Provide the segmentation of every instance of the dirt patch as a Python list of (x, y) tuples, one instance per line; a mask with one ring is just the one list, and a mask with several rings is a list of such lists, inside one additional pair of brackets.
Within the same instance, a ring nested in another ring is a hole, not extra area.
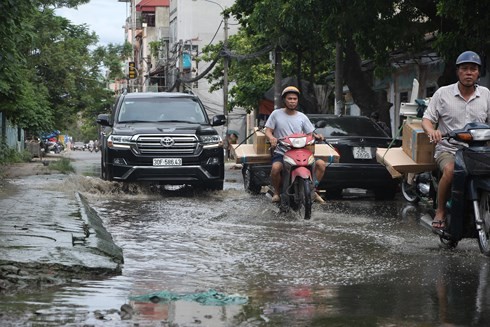
[(49, 175), (53, 173), (53, 172), (49, 167), (50, 160), (39, 161), (40, 159), (25, 163), (19, 163), (7, 165), (0, 165), (0, 195), (5, 191), (7, 183), (8, 185), (7, 179), (13, 179), (22, 178), (27, 176), (40, 175)]
[(56, 172), (56, 170), (50, 169), (49, 165), (54, 161), (60, 160), (64, 156), (61, 154), (52, 154), (45, 156), (41, 159), (37, 157), (33, 158), (30, 162), (18, 163), (6, 165), (0, 165), (0, 185), (3, 179), (11, 179), (20, 178), (28, 176), (39, 175), (48, 175)]
[(69, 283), (74, 279), (89, 279), (102, 278), (119, 275), (121, 271), (114, 271), (110, 269), (96, 268), (89, 268), (82, 266), (72, 266), (70, 267), (57, 264), (27, 263), (10, 262), (6, 261), (0, 261), (0, 295), (14, 294), (19, 293), (31, 293), (52, 287), (65, 285)]
[(9, 179), (35, 175), (47, 175), (52, 173), (52, 170), (49, 169), (49, 161), (37, 161), (33, 161), (26, 163), (19, 163), (1, 167), (2, 173), (3, 178), (9, 178)]

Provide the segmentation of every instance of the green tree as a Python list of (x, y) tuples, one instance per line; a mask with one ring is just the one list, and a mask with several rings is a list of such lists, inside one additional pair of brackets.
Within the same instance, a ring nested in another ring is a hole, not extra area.
[[(239, 0), (230, 8), (228, 13), (234, 15), (240, 22), (241, 28), (239, 33), (230, 37), (227, 47), (234, 52), (225, 51), (231, 58), (229, 74), (230, 80), (235, 81), (230, 90), (230, 102), (228, 107), (240, 106), (250, 110), (257, 107), (259, 102), (267, 90), (273, 86), (274, 80), (274, 74), (269, 57), (269, 50), (280, 49), (283, 54), (283, 76), (293, 76), (300, 80), (306, 79), (312, 83), (324, 82), (326, 76), (331, 69), (331, 47), (324, 43), (320, 35), (319, 24), (313, 19), (317, 3), (322, 1), (301, 1), (271, 0), (253, 1)], [(222, 66), (220, 62), (208, 78), (212, 84), (212, 90), (222, 87)], [(208, 60), (222, 51), (223, 43), (203, 49), (210, 54), (206, 59)], [(239, 54), (251, 54), (241, 56)]]
[[(245, 60), (230, 60), (229, 79), (232, 81), (240, 81), (230, 88), (230, 98), (228, 108), (233, 108), (236, 106), (244, 107), (249, 112), (256, 108), (265, 91), (269, 89), (273, 82), (274, 73), (269, 60), (268, 56), (258, 56)], [(248, 36), (242, 30), (238, 33), (230, 37), (228, 42), (229, 48), (238, 53), (251, 53), (257, 51), (255, 40), (260, 36)], [(223, 87), (223, 64), (221, 60), (216, 65), (214, 70), (206, 77), (211, 86), (210, 91), (214, 91)], [(223, 48), (223, 44), (221, 41), (219, 44), (206, 46), (203, 50), (203, 55), (202, 59), (206, 61), (212, 61), (215, 56), (218, 56)]]
[(67, 26), (66, 22), (53, 19), (51, 6), (74, 6), (88, 2), (88, 0), (70, 1), (37, 1), (21, 0), (19, 1), (1, 1), (0, 6), (3, 18), (0, 22), (0, 34), (2, 38), (2, 47), (0, 47), (0, 110), (12, 121), (22, 127), (37, 131), (52, 127), (56, 114), (52, 101), (52, 90), (43, 75), (46, 71), (47, 55), (44, 61), (39, 60), (47, 49), (42, 42), (49, 39), (51, 44), (65, 42), (60, 35), (55, 35), (60, 29)]
[(373, 59), (376, 68), (375, 72), (380, 76), (390, 71), (390, 55), (395, 51), (407, 51), (412, 54), (426, 47), (425, 34), (435, 28), (432, 20), (428, 18), (430, 13), (435, 14), (435, 2), (419, 1), (392, 1), (380, 0), (358, 1), (282, 0), (278, 1), (268, 0), (255, 1), (245, 0), (237, 0), (231, 10), (239, 20), (248, 35), (258, 34), (266, 44), (272, 44), (283, 49), (286, 66), (284, 75), (294, 73), (300, 79), (306, 76), (309, 81), (324, 84), (329, 73), (334, 69), (333, 50), (338, 42), (342, 45), (344, 61), (345, 81), (354, 96), (356, 102), (366, 114), (380, 107), (390, 108), (386, 100), (380, 101), (371, 88), (372, 75), (367, 77), (361, 66), (363, 59)]
[[(97, 35), (89, 31), (87, 25), (74, 25), (64, 18), (55, 15), (54, 9), (62, 6), (73, 7), (88, 2), (88, 0), (69, 0), (65, 1), (45, 0), (34, 1), (30, 0), (0, 1), (0, 8), (5, 14), (0, 23), (0, 34), (5, 41), (0, 49), (0, 109), (10, 120), (33, 133), (54, 129), (77, 131), (81, 129), (92, 138), (96, 137), (95, 117), (99, 113), (108, 111), (114, 94), (105, 88), (107, 79), (115, 79), (123, 77), (123, 73), (121, 63), (131, 49), (127, 44), (121, 45), (110, 44), (106, 47), (99, 47), (92, 51), (98, 40)], [(106, 77), (101, 73), (107, 72)]]
[(96, 48), (93, 52), (93, 56), (95, 61), (101, 64), (106, 69), (108, 73), (107, 78), (110, 80), (124, 79), (126, 77), (123, 70), (123, 64), (124, 60), (130, 56), (132, 51), (132, 47), (129, 42), (125, 42), (123, 45), (113, 44), (111, 43), (106, 46), (100, 46)]

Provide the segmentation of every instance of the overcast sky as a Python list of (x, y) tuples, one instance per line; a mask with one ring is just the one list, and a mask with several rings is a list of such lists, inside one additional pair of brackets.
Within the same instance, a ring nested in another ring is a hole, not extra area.
[(68, 9), (64, 8), (56, 10), (57, 15), (62, 16), (66, 18), (76, 25), (86, 24), (89, 26), (89, 30), (94, 32), (99, 36), (99, 45), (106, 45), (110, 43), (117, 44), (124, 44), (124, 31), (123, 27), (127, 16), (129, 16), (129, 8), (128, 3), (115, 0), (92, 0), (87, 4), (79, 6), (78, 9)]

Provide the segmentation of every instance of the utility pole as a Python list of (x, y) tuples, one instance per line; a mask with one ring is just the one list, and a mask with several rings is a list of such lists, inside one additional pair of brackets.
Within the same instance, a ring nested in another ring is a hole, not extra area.
[[(228, 90), (229, 84), (228, 80), (229, 78), (228, 73), (229, 63), (229, 59), (227, 50), (228, 42), (228, 23), (229, 15), (220, 3), (212, 0), (204, 0), (204, 1), (212, 3), (220, 7), (222, 11), (224, 27), (223, 52), (222, 51), (223, 61), (223, 114), (226, 118), (226, 123), (225, 127), (223, 131), (223, 140), (226, 140), (228, 132), (229, 120), (228, 107), (227, 109), (228, 103)], [(198, 1), (194, 0), (192, 1)]]
[[(228, 126), (228, 112), (227, 108), (228, 100), (228, 67), (229, 61), (228, 55), (226, 52), (224, 53), (223, 62), (223, 101), (224, 101), (223, 105), (224, 115), (226, 116), (227, 120), (227, 128)], [(223, 14), (224, 18), (224, 51), (228, 51), (227, 50), (228, 40), (228, 15), (229, 14), (225, 13)]]
[(276, 48), (274, 51), (274, 69), (275, 73), (274, 86), (274, 109), (283, 107), (282, 97), (281, 99), (282, 76), (282, 54), (280, 49)]
[(336, 47), (336, 57), (335, 80), (335, 103), (334, 112), (337, 116), (341, 114), (344, 107), (343, 94), (343, 48), (340, 42), (337, 42)]
[(228, 71), (229, 59), (227, 51), (228, 49), (227, 44), (228, 46), (228, 15), (225, 11), (223, 14), (224, 26), (224, 51), (225, 51), (223, 59), (223, 106), (224, 114), (226, 118), (226, 123), (224, 139), (227, 140), (225, 143), (227, 147), (225, 155), (228, 156), (228, 143), (229, 141), (228, 136), (229, 124), (228, 101)]
[[(135, 52), (135, 43), (136, 37), (135, 39), (136, 31), (136, 15), (135, 4), (135, 0), (131, 0), (131, 38), (132, 52), (131, 59), (132, 57), (132, 62), (136, 63)], [(134, 92), (134, 87), (135, 89), (134, 82), (134, 78), (131, 82), (131, 91)]]

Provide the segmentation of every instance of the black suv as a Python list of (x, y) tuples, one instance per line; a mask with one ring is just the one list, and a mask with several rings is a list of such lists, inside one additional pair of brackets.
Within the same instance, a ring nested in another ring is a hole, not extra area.
[(224, 181), (224, 154), (222, 140), (218, 133), (213, 127), (223, 125), (226, 121), (225, 115), (217, 115), (210, 121), (202, 104), (196, 95), (185, 93), (149, 93), (130, 93), (121, 95), (117, 98), (111, 115), (100, 114), (97, 119), (97, 123), (105, 127), (101, 135), (101, 177), (106, 180), (158, 183), (164, 185), (189, 185), (214, 190), (222, 190)]

